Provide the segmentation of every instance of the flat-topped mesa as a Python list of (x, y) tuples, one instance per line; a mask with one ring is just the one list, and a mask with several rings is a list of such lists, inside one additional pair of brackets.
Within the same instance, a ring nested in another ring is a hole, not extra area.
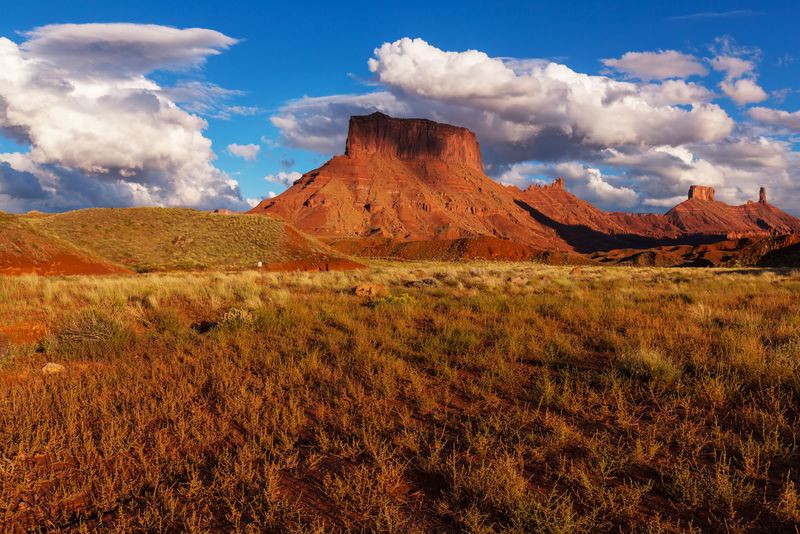
[(482, 173), (483, 169), (479, 145), (474, 133), (465, 128), (439, 123), (425, 119), (401, 119), (393, 118), (379, 112), (370, 115), (350, 117), (350, 121), (345, 155), (351, 158), (379, 153), (405, 160), (415, 160), (436, 159), (469, 167)]
[(696, 185), (692, 185), (689, 190), (688, 195), (688, 199), (691, 200), (715, 201), (715, 192), (713, 187), (709, 187)]
[(763, 204), (767, 204), (766, 189), (765, 187), (761, 187), (759, 193), (759, 202)]

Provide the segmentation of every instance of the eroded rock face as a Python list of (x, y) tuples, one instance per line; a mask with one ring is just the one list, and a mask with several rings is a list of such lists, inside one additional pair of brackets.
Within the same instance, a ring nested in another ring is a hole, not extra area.
[(350, 158), (357, 158), (374, 154), (379, 154), (406, 160), (439, 160), (452, 164), (462, 165), (483, 173), (482, 163), (479, 145), (474, 133), (464, 128), (438, 123), (425, 119), (396, 119), (375, 111), (372, 115), (350, 117), (350, 121), (345, 155)]
[(305, 174), (286, 191), (274, 198), (265, 200), (248, 213), (277, 215), (298, 229), (316, 236), (391, 238), (418, 240), (456, 239), (471, 236), (493, 236), (551, 250), (570, 250), (569, 245), (559, 238), (555, 230), (540, 223), (519, 203), (515, 193), (487, 177), (483, 172), (479, 146), (474, 134), (467, 129), (422, 119), (395, 119), (379, 113), (351, 118), (346, 154), (334, 157), (321, 167)]
[(525, 192), (529, 192), (533, 193), (537, 191), (565, 191), (564, 178), (560, 177), (555, 180), (549, 185), (540, 185), (532, 184), (525, 189)]
[(766, 189), (765, 187), (761, 187), (759, 193), (759, 202), (764, 204), (767, 203)]
[(689, 201), (690, 200), (715, 201), (715, 192), (713, 187), (708, 187), (696, 185), (692, 185), (689, 190), (688, 197)]

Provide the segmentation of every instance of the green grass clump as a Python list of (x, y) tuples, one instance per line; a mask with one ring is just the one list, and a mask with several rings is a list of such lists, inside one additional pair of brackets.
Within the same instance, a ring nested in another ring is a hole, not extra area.
[(620, 370), (629, 375), (634, 377), (665, 382), (672, 382), (681, 375), (681, 369), (659, 351), (648, 347), (638, 347), (638, 348), (623, 356), (617, 360), (617, 365)]

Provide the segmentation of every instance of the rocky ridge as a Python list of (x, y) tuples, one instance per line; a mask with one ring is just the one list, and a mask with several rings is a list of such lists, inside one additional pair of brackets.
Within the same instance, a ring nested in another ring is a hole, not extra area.
[(470, 130), (423, 119), (396, 119), (377, 112), (367, 116), (351, 116), (345, 154), (333, 158), (319, 168), (305, 174), (281, 195), (263, 201), (248, 213), (279, 216), (302, 231), (318, 236), (333, 237), (426, 240), (458, 239), (475, 236), (489, 236), (547, 250), (585, 253), (624, 248), (640, 249), (681, 244), (695, 245), (745, 237), (800, 233), (800, 220), (769, 204), (763, 187), (757, 201), (734, 207), (716, 200), (713, 187), (691, 185), (687, 199), (664, 214), (605, 212), (567, 191), (562, 177), (547, 185), (532, 185), (523, 190), (498, 184), (483, 174), (479, 144)]

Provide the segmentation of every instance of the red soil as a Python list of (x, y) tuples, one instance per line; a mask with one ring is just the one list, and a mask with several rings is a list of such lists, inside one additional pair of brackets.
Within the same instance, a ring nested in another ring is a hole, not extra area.
[(73, 254), (60, 252), (52, 255), (51, 260), (39, 260), (23, 256), (0, 256), (0, 275), (11, 275), (30, 274), (34, 273), (45, 276), (66, 275), (99, 275), (125, 273), (131, 273), (128, 270), (98, 261), (80, 257)]
[(10, 342), (15, 344), (32, 343), (41, 339), (50, 331), (43, 322), (35, 320), (24, 320), (15, 322), (11, 324), (0, 326), (0, 337), (5, 337)]

